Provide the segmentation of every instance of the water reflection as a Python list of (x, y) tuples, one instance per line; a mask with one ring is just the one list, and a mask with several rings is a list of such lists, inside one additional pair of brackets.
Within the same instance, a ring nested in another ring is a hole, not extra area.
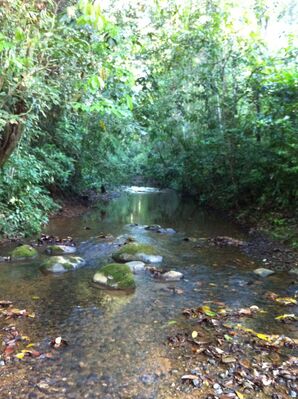
[[(72, 235), (79, 244), (79, 254), (88, 261), (85, 268), (58, 276), (44, 275), (39, 271), (40, 257), (29, 264), (3, 264), (0, 268), (0, 286), (2, 299), (12, 299), (17, 306), (35, 311), (37, 316), (34, 321), (27, 320), (20, 322), (23, 334), (29, 335), (34, 342), (46, 341), (61, 334), (71, 345), (54, 361), (35, 362), (27, 375), (28, 365), (20, 363), (19, 368), (12, 371), (12, 380), (17, 378), (17, 373), (25, 370), (22, 380), (15, 389), (15, 396), (19, 399), (31, 397), (78, 398), (155, 398), (172, 397), (166, 392), (175, 380), (175, 375), (169, 373), (172, 355), (165, 343), (170, 328), (168, 322), (173, 319), (182, 324), (181, 309), (200, 304), (206, 300), (222, 301), (233, 307), (244, 307), (255, 303), (269, 312), (251, 321), (256, 329), (262, 329), (265, 322), (267, 332), (293, 334), (292, 327), (275, 323), (273, 318), (283, 310), (264, 299), (264, 293), (269, 290), (286, 295), (292, 288), (289, 277), (281, 273), (264, 280), (258, 280), (251, 272), (257, 266), (237, 249), (225, 248), (194, 248), (193, 243), (183, 241), (183, 236), (208, 237), (223, 235), (246, 238), (241, 230), (218, 215), (199, 210), (195, 201), (184, 199), (172, 192), (148, 193), (139, 194), (125, 193), (119, 198), (100, 206), (79, 217), (54, 219), (48, 227), (47, 233), (63, 236)], [(109, 260), (114, 247), (113, 242), (95, 238), (100, 232), (109, 233), (116, 237), (123, 234), (132, 235), (140, 241), (152, 243), (164, 257), (163, 268), (181, 270), (186, 278), (178, 283), (164, 284), (153, 281), (148, 274), (137, 275), (137, 291), (133, 294), (111, 294), (92, 285), (94, 270)], [(179, 233), (172, 235), (164, 235), (146, 231), (138, 226), (129, 226), (130, 223), (144, 224), (158, 224), (176, 229)], [(9, 397), (10, 386), (0, 388), (1, 397)], [(175, 295), (171, 287), (178, 287), (183, 290), (183, 295)], [(43, 392), (36, 387), (41, 381), (49, 387)], [(184, 366), (175, 358), (173, 367), (183, 370)], [(83, 226), (88, 226), (91, 230), (85, 230)]]

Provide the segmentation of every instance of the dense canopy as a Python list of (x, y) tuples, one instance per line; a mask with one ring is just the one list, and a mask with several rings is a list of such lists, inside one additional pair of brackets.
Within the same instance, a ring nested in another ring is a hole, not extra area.
[(224, 0), (166, 0), (122, 2), (77, 1), (8, 0), (0, 4), (0, 221), (1, 235), (10, 236), (35, 233), (57, 207), (54, 199), (62, 193), (80, 195), (89, 190), (99, 190), (102, 185), (110, 187), (131, 182), (137, 176), (161, 186), (173, 188), (197, 196), (200, 204), (220, 209), (235, 210), (257, 209), (261, 212), (293, 215), (297, 201), (298, 153), (297, 118), (297, 42), (295, 32), (296, 1), (248, 0), (244, 1)]

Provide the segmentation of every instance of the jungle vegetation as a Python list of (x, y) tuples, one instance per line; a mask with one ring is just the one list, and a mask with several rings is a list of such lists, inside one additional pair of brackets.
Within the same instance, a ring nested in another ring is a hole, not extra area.
[(297, 86), (298, 82), (297, 47), (294, 25), (297, 8), (296, 1), (248, 0), (164, 0), (125, 2), (119, 0), (112, 2), (83, 0), (77, 1), (7, 0), (0, 2), (0, 231), (1, 236), (30, 235), (36, 233), (58, 207), (52, 195), (56, 193), (70, 193), (80, 195), (88, 190), (99, 190), (102, 184), (110, 186), (129, 184), (136, 175), (163, 187), (169, 187), (197, 196), (198, 204), (225, 210), (250, 211), (295, 216), (298, 188)]

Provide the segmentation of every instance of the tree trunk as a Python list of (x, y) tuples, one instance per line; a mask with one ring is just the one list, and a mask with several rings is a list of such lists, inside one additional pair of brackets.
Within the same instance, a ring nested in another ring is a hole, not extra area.
[[(2, 168), (18, 144), (22, 136), (24, 123), (25, 118), (18, 118), (18, 121), (14, 121), (8, 122), (4, 128), (0, 138), (0, 168)], [(16, 116), (21, 116), (25, 109), (25, 104), (21, 101), (16, 108)]]

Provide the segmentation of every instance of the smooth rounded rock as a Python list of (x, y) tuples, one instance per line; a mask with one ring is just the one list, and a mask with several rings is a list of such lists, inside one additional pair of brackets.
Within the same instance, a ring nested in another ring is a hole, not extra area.
[(170, 271), (165, 273), (161, 276), (163, 280), (168, 281), (178, 281), (184, 278), (184, 277), (183, 273), (175, 271)]
[(145, 270), (145, 263), (141, 261), (131, 261), (124, 264), (128, 265), (132, 272), (136, 273), (141, 271)]
[(122, 290), (130, 290), (135, 289), (135, 282), (133, 274), (129, 266), (125, 264), (113, 263), (104, 266), (95, 273), (93, 277), (93, 282), (97, 283), (107, 288)]
[(149, 255), (144, 253), (140, 253), (138, 254), (137, 255), (138, 259), (146, 263), (150, 264), (161, 263), (163, 259), (163, 257), (159, 255)]
[(46, 271), (46, 272), (55, 273), (63, 273), (72, 270), (74, 270), (85, 265), (85, 260), (79, 257), (71, 256), (72, 257), (56, 256), (52, 256), (43, 264), (42, 269)]
[(21, 245), (14, 249), (11, 253), (11, 258), (14, 259), (22, 259), (33, 258), (37, 256), (38, 254), (37, 250), (31, 246), (29, 245)]
[(298, 276), (298, 268), (293, 268), (289, 270), (289, 273), (294, 275)]
[(162, 256), (158, 255), (154, 247), (150, 246), (150, 245), (134, 242), (122, 246), (118, 251), (112, 254), (113, 259), (117, 262), (121, 262), (126, 263), (132, 261), (142, 261), (146, 263), (158, 263), (162, 261)]
[(264, 268), (257, 268), (259, 269), (255, 269), (254, 272), (257, 275), (261, 277), (267, 277), (275, 273), (273, 270)]
[(50, 255), (59, 255), (68, 254), (72, 254), (76, 252), (76, 248), (75, 246), (63, 245), (49, 245), (46, 249), (46, 253)]

